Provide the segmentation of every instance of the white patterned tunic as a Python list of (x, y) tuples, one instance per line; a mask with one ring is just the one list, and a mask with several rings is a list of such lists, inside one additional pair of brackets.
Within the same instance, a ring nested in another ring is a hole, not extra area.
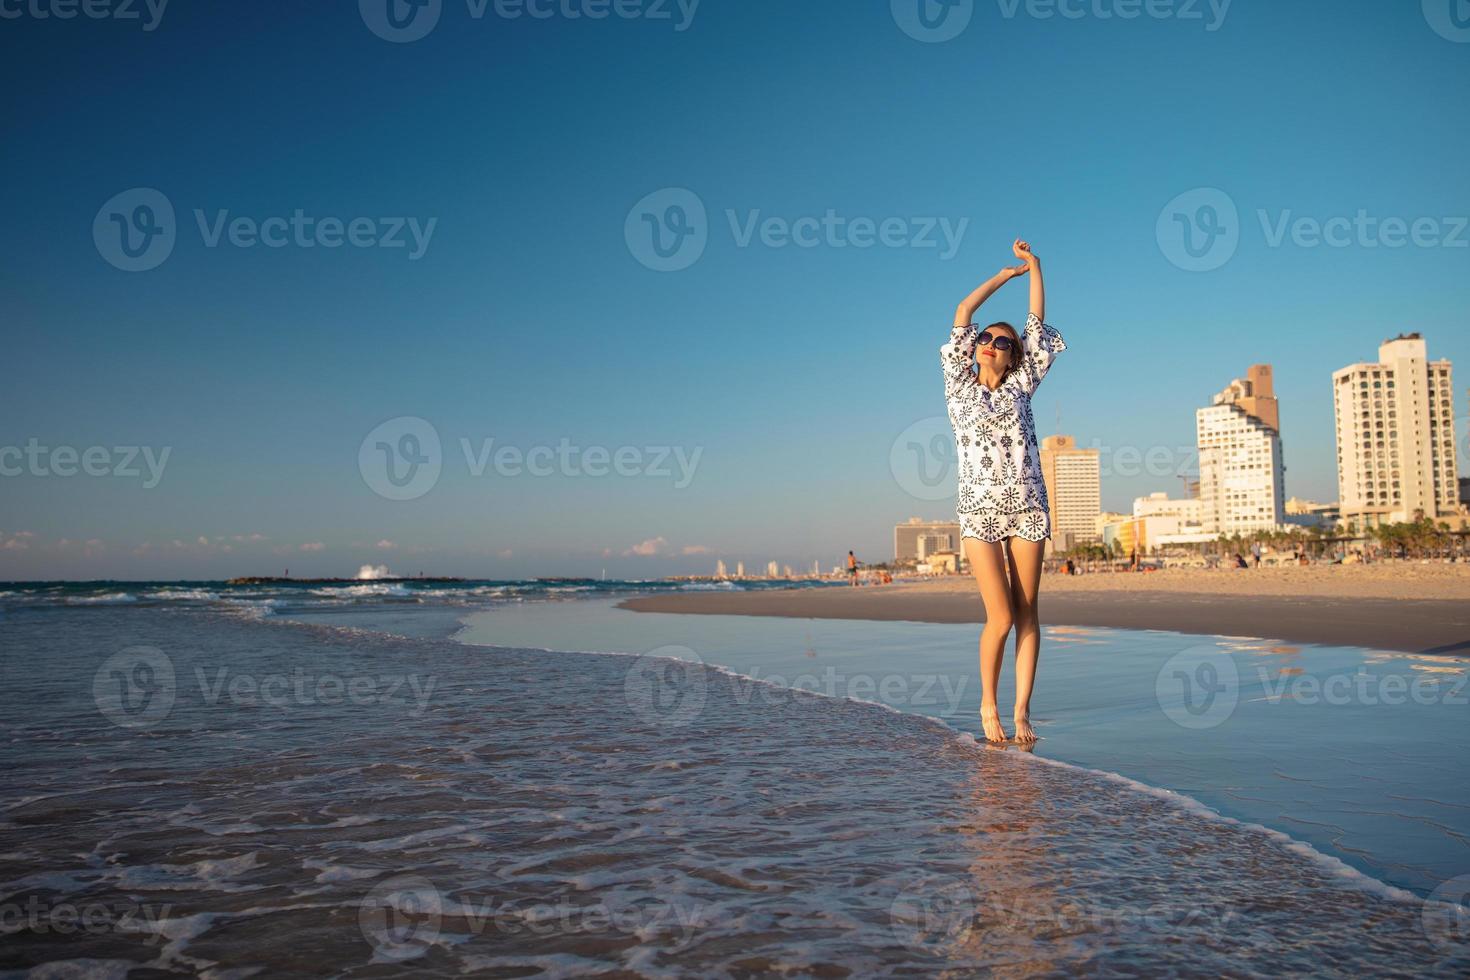
[(1020, 358), (1004, 380), (994, 391), (979, 381), (974, 356), (980, 328), (973, 324), (954, 327), (950, 340), (940, 349), (948, 411), (954, 430), (958, 455), (958, 514), (964, 536), (993, 542), (1014, 534), (1037, 542), (1051, 536), (1048, 499), (1043, 477), (1030, 399), (1057, 354), (1068, 346), (1058, 331), (1028, 313)]

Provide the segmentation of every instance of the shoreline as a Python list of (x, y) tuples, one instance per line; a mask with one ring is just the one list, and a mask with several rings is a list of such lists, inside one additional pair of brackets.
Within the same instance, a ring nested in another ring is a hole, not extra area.
[[(1170, 573), (1129, 573), (1068, 577), (1048, 575), (1043, 578), (1039, 603), (1042, 626), (1079, 626), (1172, 631), (1186, 634), (1241, 636), (1334, 646), (1363, 647), (1413, 653), (1470, 656), (1470, 589), (1460, 592), (1470, 581), (1470, 566), (1459, 566), (1441, 582), (1420, 584), (1416, 598), (1394, 595), (1395, 588), (1338, 580), (1334, 591), (1289, 584), (1261, 570), (1215, 581)], [(984, 608), (972, 579), (954, 578), (876, 586), (662, 594), (625, 599), (618, 608), (645, 613), (980, 624)], [(1201, 572), (1199, 576), (1233, 574)]]

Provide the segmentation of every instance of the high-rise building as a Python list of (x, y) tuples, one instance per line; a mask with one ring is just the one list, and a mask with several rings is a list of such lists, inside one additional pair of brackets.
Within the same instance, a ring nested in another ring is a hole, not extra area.
[(743, 561), (737, 561), (736, 570), (736, 578), (745, 578), (745, 571)]
[(716, 569), (716, 577), (722, 579), (727, 578), (727, 569), (726, 564), (722, 558), (721, 560), (717, 560)]
[(1451, 364), (1448, 359), (1428, 361), (1426, 342), (1418, 332), (1397, 335), (1379, 345), (1377, 363), (1357, 362), (1333, 372), (1333, 382), (1341, 519), (1355, 524), (1360, 532), (1373, 526), (1455, 514), (1458, 497)]
[(1065, 551), (1079, 544), (1098, 540), (1098, 517), (1100, 513), (1100, 454), (1098, 449), (1077, 449), (1074, 437), (1066, 435), (1053, 435), (1043, 438), (1040, 449), (1040, 461), (1049, 504), (1052, 535), (1047, 548)]
[(767, 570), (767, 577), (773, 579), (779, 577), (779, 570), (778, 563), (774, 560), (768, 561)]
[(894, 533), (894, 554), (896, 560), (925, 560), (931, 555), (943, 552), (959, 552), (961, 544), (961, 526), (955, 521), (927, 522), (918, 517), (913, 517), (906, 523), (896, 525)]
[(1237, 378), (1213, 398), (1212, 405), (1196, 410), (1200, 476), (1201, 523), (1205, 532), (1216, 535), (1275, 528), (1284, 521), (1284, 472), (1278, 404), (1274, 395), (1271, 366), (1264, 364), (1251, 365), (1245, 378)]

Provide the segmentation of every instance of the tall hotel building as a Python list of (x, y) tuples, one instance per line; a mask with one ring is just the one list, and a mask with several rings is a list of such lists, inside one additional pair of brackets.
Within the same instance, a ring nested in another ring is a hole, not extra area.
[(1263, 363), (1249, 366), (1246, 378), (1236, 378), (1214, 398), (1211, 405), (1197, 410), (1197, 443), (1199, 454), (1201, 515), (1202, 531), (1216, 535), (1273, 528), (1285, 520), (1284, 465), (1280, 435), (1279, 407), (1274, 393), (1271, 367)]
[(1048, 496), (1052, 533), (1047, 550), (1065, 551), (1079, 544), (1098, 540), (1097, 524), (1100, 510), (1100, 454), (1098, 449), (1078, 449), (1072, 436), (1054, 435), (1043, 438), (1040, 449), (1041, 468)]
[(1359, 532), (1380, 524), (1413, 521), (1418, 514), (1432, 519), (1455, 514), (1458, 497), (1451, 364), (1449, 360), (1428, 361), (1425, 340), (1417, 332), (1399, 335), (1379, 345), (1377, 363), (1353, 363), (1334, 372), (1333, 379), (1341, 521), (1356, 523)]

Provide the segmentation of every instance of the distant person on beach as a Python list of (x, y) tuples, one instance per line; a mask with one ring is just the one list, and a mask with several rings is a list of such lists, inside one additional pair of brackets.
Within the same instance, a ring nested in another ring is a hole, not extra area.
[(1260, 567), (1261, 559), (1262, 550), (1259, 542), (1253, 542), (1252, 547), (1253, 563), (1255, 567)]
[(858, 584), (858, 563), (852, 550), (850, 550), (847, 557), (848, 569), (848, 573), (850, 581), (850, 585), (855, 586)]
[[(1045, 296), (1040, 262), (1028, 243), (1017, 238), (1012, 249), (1020, 264), (1003, 268), (958, 304), (950, 340), (940, 348), (947, 407), (955, 434), (959, 461), (957, 510), (962, 528), (962, 549), (978, 585), (986, 614), (979, 644), (982, 686), (981, 721), (987, 741), (1003, 742), (1009, 739), (999, 717), (997, 694), (1005, 646), (1013, 626), (1016, 634), (1016, 697), (1013, 715), (1017, 742), (1028, 743), (1037, 740), (1030, 719), (1030, 702), (1039, 656), (1038, 598), (1045, 541), (1052, 536), (1047, 491), (1043, 478), (1030, 399), (1058, 354), (1067, 346), (1058, 330), (1045, 323)], [(1023, 333), (1004, 320), (982, 328), (972, 322), (977, 309), (1006, 282), (1030, 275), (1030, 305)]]

